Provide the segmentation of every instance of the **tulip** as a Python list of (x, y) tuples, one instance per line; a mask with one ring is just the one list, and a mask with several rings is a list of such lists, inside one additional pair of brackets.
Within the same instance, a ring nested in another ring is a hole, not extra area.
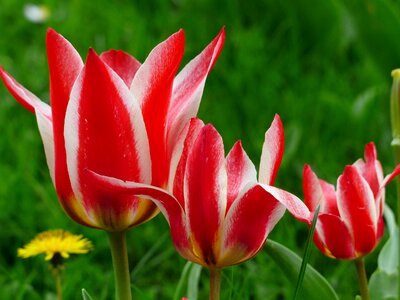
[(303, 202), (292, 194), (272, 186), (274, 182), (283, 154), (283, 128), (280, 118), (276, 116), (270, 128), (266, 133), (261, 159), (259, 181), (257, 182), (255, 167), (247, 155), (239, 141), (233, 147), (225, 159), (222, 138), (212, 124), (205, 125), (198, 119), (192, 119), (178, 141), (172, 157), (169, 187), (170, 194), (146, 185), (129, 182), (92, 173), (94, 179), (100, 181), (105, 189), (118, 193), (132, 193), (152, 198), (159, 207), (169, 223), (173, 242), (178, 252), (186, 259), (209, 268), (211, 273), (210, 288), (210, 299), (219, 299), (220, 270), (225, 267), (241, 263), (253, 257), (263, 246), (269, 233), (283, 215), (286, 208), (297, 218), (303, 221), (309, 220), (310, 214)]
[[(359, 159), (352, 165), (347, 165), (337, 181), (337, 189), (332, 185), (318, 178), (309, 165), (304, 166), (303, 183), (305, 203), (313, 214), (316, 210), (317, 206), (320, 205), (320, 210), (314, 236), (314, 241), (319, 250), (328, 257), (338, 259), (355, 260), (360, 277), (365, 277), (363, 273), (363, 257), (373, 251), (382, 237), (384, 230), (383, 212), (385, 200), (385, 186), (396, 176), (400, 173), (400, 165), (390, 174), (384, 177), (381, 165), (377, 157), (376, 146), (372, 142), (365, 145), (365, 161)], [(363, 299), (368, 297), (365, 293)]]
[(50, 28), (47, 33), (47, 50), (50, 78), (50, 97), (51, 107), (26, 89), (0, 67), (0, 75), (6, 86), (18, 102), (35, 114), (45, 150), (48, 167), (61, 204), (67, 214), (75, 221), (83, 225), (115, 233), (110, 243), (120, 242), (119, 248), (125, 248), (121, 233), (152, 218), (159, 211), (151, 201), (136, 196), (108, 193), (100, 190), (88, 180), (86, 169), (127, 180), (149, 184), (162, 188), (167, 187), (169, 172), (169, 165), (172, 149), (187, 121), (196, 115), (206, 79), (222, 48), (225, 34), (223, 28), (215, 39), (195, 58), (175, 76), (183, 55), (184, 47), (184, 31), (180, 30), (154, 48), (143, 64), (125, 52), (113, 50), (98, 55), (90, 48), (85, 65), (71, 43)]

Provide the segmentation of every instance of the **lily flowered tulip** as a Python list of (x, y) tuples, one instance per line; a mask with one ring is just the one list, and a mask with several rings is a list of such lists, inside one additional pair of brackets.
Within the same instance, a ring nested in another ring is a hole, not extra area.
[(253, 257), (263, 246), (269, 233), (282, 216), (287, 208), (292, 215), (303, 221), (309, 220), (310, 212), (300, 199), (287, 192), (272, 186), (274, 182), (283, 154), (283, 128), (280, 118), (276, 116), (265, 137), (260, 167), (259, 182), (256, 177), (256, 169), (244, 150), (240, 142), (236, 143), (225, 159), (223, 141), (216, 129), (211, 124), (205, 125), (198, 119), (192, 119), (179, 139), (172, 157), (169, 190), (173, 196), (158, 189), (131, 182), (126, 182), (92, 173), (94, 178), (102, 183), (103, 187), (118, 192), (129, 192), (151, 196), (160, 208), (169, 223), (174, 244), (177, 250), (184, 258), (214, 270), (243, 262)]
[(336, 192), (334, 186), (318, 178), (308, 165), (304, 166), (303, 182), (305, 202), (312, 213), (320, 204), (320, 210), (314, 236), (314, 242), (321, 252), (330, 257), (338, 259), (359, 259), (373, 251), (383, 235), (384, 229), (383, 213), (385, 198), (385, 186), (396, 176), (400, 173), (400, 165), (391, 173), (384, 178), (382, 168), (377, 156), (376, 148), (372, 142), (365, 146), (365, 161), (359, 159), (352, 165), (346, 166), (342, 175), (338, 177)]
[(175, 77), (184, 52), (184, 33), (182, 29), (154, 48), (143, 64), (125, 52), (113, 50), (107, 51), (99, 56), (91, 49), (84, 64), (77, 52), (71, 44), (54, 30), (49, 29), (47, 33), (47, 49), (50, 78), (50, 97), (51, 107), (22, 86), (0, 67), (0, 75), (12, 95), (26, 108), (35, 114), (45, 150), (49, 170), (62, 206), (68, 215), (80, 224), (109, 231), (122, 231), (130, 227), (138, 225), (153, 217), (158, 211), (153, 202), (134, 196), (124, 196), (101, 192), (87, 180), (85, 169), (90, 169), (105, 175), (117, 177), (126, 180), (145, 183), (165, 188), (168, 182), (169, 164), (172, 148), (185, 124), (197, 113), (206, 78), (221, 51), (224, 40), (224, 28), (214, 40)]

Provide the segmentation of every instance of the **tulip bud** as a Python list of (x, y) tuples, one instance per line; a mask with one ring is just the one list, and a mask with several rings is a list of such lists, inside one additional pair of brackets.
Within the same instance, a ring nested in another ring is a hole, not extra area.
[(392, 139), (391, 145), (396, 147), (400, 146), (400, 69), (394, 69), (391, 74), (393, 78), (393, 81), (391, 95), (391, 115), (392, 133), (393, 141)]

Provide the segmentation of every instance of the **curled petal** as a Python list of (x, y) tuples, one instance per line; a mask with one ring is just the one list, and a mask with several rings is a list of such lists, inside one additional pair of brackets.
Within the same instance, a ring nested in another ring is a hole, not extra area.
[(185, 253), (189, 247), (189, 236), (184, 220), (184, 213), (183, 209), (176, 198), (162, 189), (153, 186), (135, 182), (129, 182), (106, 176), (103, 176), (94, 172), (87, 170), (88, 177), (93, 184), (106, 191), (118, 194), (125, 194), (143, 197), (152, 201), (157, 205), (169, 223), (173, 240), (176, 247)]
[(259, 184), (266, 192), (270, 193), (273, 197), (287, 208), (290, 214), (300, 221), (310, 224), (312, 220), (311, 219), (311, 213), (307, 207), (299, 198), (294, 195), (290, 193), (275, 187), (263, 184)]
[(33, 113), (36, 111), (40, 111), (42, 115), (52, 122), (52, 115), (50, 106), (47, 103), (43, 102), (36, 96), (28, 90), (21, 85), (0, 66), (0, 75), (5, 85), (10, 92), (16, 100), (28, 110)]
[(375, 246), (377, 242), (377, 228), (378, 218), (373, 195), (368, 183), (360, 174), (355, 166), (346, 166), (345, 170), (338, 180), (337, 195), (338, 193), (338, 208), (342, 219), (349, 230), (354, 242), (355, 251), (358, 253), (369, 253)]
[(259, 182), (269, 185), (273, 185), (280, 165), (282, 160), (284, 148), (284, 131), (282, 123), (280, 119), (279, 115), (275, 115), (274, 119), (270, 127), (265, 134), (265, 138), (262, 150), (259, 172)]

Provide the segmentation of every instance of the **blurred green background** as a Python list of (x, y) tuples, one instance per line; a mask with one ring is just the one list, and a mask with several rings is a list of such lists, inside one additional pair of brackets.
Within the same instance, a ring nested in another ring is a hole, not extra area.
[[(185, 57), (182, 66), (203, 49), (219, 31), (222, 26), (226, 25), (226, 42), (221, 55), (207, 81), (199, 115), (207, 122), (212, 122), (223, 135), (227, 152), (237, 139), (241, 139), (253, 162), (258, 164), (265, 131), (277, 112), (285, 125), (285, 156), (275, 184), (302, 197), (302, 167), (308, 162), (320, 177), (334, 183), (344, 167), (362, 156), (365, 143), (375, 141), (386, 174), (393, 168), (389, 113), (390, 71), (400, 65), (400, 2), (387, 0), (253, 1), (226, 0), (90, 1), (74, 0), (70, 1), (50, 0), (32, 3), (45, 6), (49, 12), (49, 18), (41, 23), (33, 23), (24, 16), (25, 1), (2, 0), (0, 10), (0, 64), (21, 83), (42, 99), (48, 101), (48, 74), (45, 50), (45, 32), (50, 26), (66, 37), (85, 59), (88, 47), (93, 47), (99, 53), (110, 48), (123, 49), (143, 61), (152, 48), (180, 28), (184, 28), (186, 35)], [(34, 116), (21, 107), (0, 83), (0, 299), (54, 299), (53, 282), (46, 265), (40, 257), (23, 261), (16, 257), (16, 250), (40, 232), (48, 229), (61, 228), (85, 235), (93, 241), (96, 249), (89, 254), (72, 258), (67, 264), (64, 281), (65, 299), (80, 299), (80, 288), (86, 288), (95, 299), (112, 299), (114, 294), (111, 261), (104, 232), (78, 226), (64, 214), (59, 204), (47, 170), (43, 149)], [(185, 261), (175, 253), (169, 237), (167, 225), (161, 215), (152, 221), (130, 231), (128, 237), (133, 289), (137, 299), (172, 299)], [(264, 250), (256, 258), (242, 265), (226, 269), (223, 279), (223, 299), (289, 299), (296, 284), (287, 280)], [(353, 299), (358, 290), (354, 266), (349, 262), (337, 262), (322, 256), (314, 246), (311, 262), (332, 284), (342, 299)], [(302, 255), (307, 228), (287, 214), (269, 236)], [(206, 299), (207, 276), (202, 277), (199, 299)], [(368, 273), (375, 269), (376, 250), (367, 260)], [(387, 202), (394, 207), (394, 187), (390, 186), (387, 195)]]

